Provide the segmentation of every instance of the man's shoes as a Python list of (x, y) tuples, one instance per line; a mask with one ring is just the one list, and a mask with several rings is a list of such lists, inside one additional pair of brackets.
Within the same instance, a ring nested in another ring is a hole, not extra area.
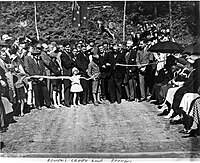
[(152, 96), (146, 98), (146, 102), (150, 102), (152, 98), (150, 97)]
[(98, 104), (103, 104), (103, 102), (102, 101), (98, 101)]
[(157, 100), (152, 99), (149, 101), (151, 105), (152, 104), (153, 104), (157, 102)]
[(93, 102), (91, 100), (87, 103), (89, 104), (93, 104)]
[(169, 112), (166, 108), (163, 112), (158, 114), (157, 116), (162, 116), (170, 114), (169, 113)]
[(56, 104), (54, 105), (51, 106), (51, 105), (47, 108), (51, 108), (52, 106), (57, 109), (60, 108), (59, 105)]
[(168, 106), (166, 104), (164, 105), (160, 108), (158, 106), (158, 110), (159, 112), (163, 112), (164, 110), (168, 110)]
[(57, 108), (53, 105), (51, 105), (47, 108), (51, 109), (55, 109)]
[(183, 123), (181, 119), (177, 120), (170, 120), (170, 124), (172, 125), (181, 124)]
[(85, 102), (83, 102), (82, 105), (87, 105), (87, 103)]
[(61, 108), (63, 108), (65, 106), (61, 104), (57, 105)]
[(126, 101), (131, 102), (135, 101), (135, 99), (129, 99)]
[(120, 104), (121, 104), (121, 100), (118, 100), (117, 103)]
[(71, 107), (71, 105), (69, 104), (65, 104), (66, 107)]
[(38, 110), (42, 110), (41, 106), (39, 106), (35, 108)]
[(142, 102), (145, 101), (145, 98), (141, 98), (138, 102)]
[(99, 106), (98, 101), (95, 101), (94, 104), (95, 106)]
[(1, 149), (5, 147), (6, 147), (4, 143), (5, 142), (0, 142), (0, 149)]
[(190, 131), (185, 129), (182, 130), (178, 132), (180, 133), (187, 134), (189, 134)]
[(17, 123), (17, 121), (13, 118), (12, 118), (9, 123)]
[(113, 100), (110, 101), (111, 105), (112, 104), (116, 102)]
[(173, 111), (174, 113), (173, 109), (171, 109), (168, 115), (165, 116), (164, 119), (168, 119), (172, 117)]
[(189, 133), (190, 134), (186, 136), (182, 136), (182, 138), (196, 137), (198, 136), (197, 131), (196, 129), (192, 129)]
[(2, 133), (6, 132), (6, 128), (2, 127), (0, 129), (0, 133)]

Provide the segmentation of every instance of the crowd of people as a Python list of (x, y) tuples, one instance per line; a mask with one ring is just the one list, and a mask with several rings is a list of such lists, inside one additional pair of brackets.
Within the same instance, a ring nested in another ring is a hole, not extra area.
[(0, 116), (1, 132), (6, 132), (9, 123), (16, 123), (15, 116), (24, 116), (25, 112), (29, 112), (32, 109), (41, 109), (45, 108), (52, 109), (67, 107), (77, 107), (80, 105), (94, 104), (94, 106), (100, 105), (107, 100), (111, 103), (121, 103), (123, 98), (129, 102), (138, 102), (147, 101), (159, 105), (158, 107), (161, 112), (158, 116), (164, 116), (170, 119), (170, 124), (184, 123), (184, 129), (180, 132), (197, 136), (199, 127), (200, 118), (200, 102), (199, 98), (200, 70), (200, 57), (196, 54), (188, 55), (178, 54), (156, 53), (147, 50), (158, 41), (167, 41), (170, 39), (166, 36), (160, 38), (163, 40), (153, 39), (139, 39), (136, 34), (137, 42), (133, 39), (126, 42), (110, 42), (106, 40), (102, 40), (92, 39), (87, 41), (79, 40), (73, 45), (69, 43), (59, 44), (55, 42), (51, 42), (47, 43), (39, 41), (35, 42), (30, 38), (25, 36), (14, 39), (5, 33), (1, 38), (0, 48)]

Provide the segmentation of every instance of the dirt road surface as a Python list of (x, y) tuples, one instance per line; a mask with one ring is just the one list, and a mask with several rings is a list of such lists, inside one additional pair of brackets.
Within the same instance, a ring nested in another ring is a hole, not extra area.
[(200, 137), (194, 138), (182, 138), (183, 134), (177, 133), (184, 127), (181, 125), (170, 125), (169, 120), (165, 120), (164, 117), (157, 116), (158, 112), (155, 105), (144, 102), (139, 103), (123, 101), (121, 104), (110, 104), (107, 102), (98, 106), (95, 106), (91, 104), (86, 106), (80, 106), (77, 108), (69, 108), (65, 107), (55, 110), (44, 108), (41, 110), (33, 110), (24, 116), (19, 118), (17, 123), (10, 125), (7, 132), (1, 134), (1, 141), (4, 142), (5, 146), (1, 151), (1, 156), (4, 157), (16, 156), (27, 157), (105, 157), (147, 158), (200, 158)]

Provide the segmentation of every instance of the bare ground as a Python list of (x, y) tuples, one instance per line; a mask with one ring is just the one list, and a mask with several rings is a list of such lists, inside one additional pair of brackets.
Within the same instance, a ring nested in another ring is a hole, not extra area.
[(66, 108), (66, 107), (54, 110), (49, 109), (37, 110), (33, 110), (28, 114), (18, 119), (18, 123), (10, 125), (7, 132), (1, 134), (1, 141), (4, 142), (5, 146), (1, 151), (1, 156), (6, 157), (14, 156), (31, 157), (98, 157), (124, 157), (147, 158), (151, 157), (162, 158), (180, 157), (187, 158), (200, 158), (200, 137), (194, 138), (182, 138), (183, 134), (177, 132), (184, 127), (181, 125), (170, 125), (168, 120), (157, 116), (158, 112), (156, 106), (145, 102), (140, 103), (123, 101), (121, 104), (110, 104), (107, 102), (99, 106), (89, 105), (76, 108)]

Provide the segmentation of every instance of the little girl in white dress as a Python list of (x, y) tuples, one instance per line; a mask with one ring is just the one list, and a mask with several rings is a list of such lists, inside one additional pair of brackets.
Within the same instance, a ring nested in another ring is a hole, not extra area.
[(81, 77), (81, 75), (78, 75), (79, 71), (75, 66), (72, 70), (72, 74), (74, 75), (69, 78), (71, 81), (71, 87), (70, 92), (74, 93), (73, 94), (73, 105), (71, 106), (77, 107), (76, 102), (76, 100), (78, 93), (83, 91), (83, 89), (80, 83), (80, 79), (90, 80), (92, 78), (88, 78), (88, 79), (84, 77)]

